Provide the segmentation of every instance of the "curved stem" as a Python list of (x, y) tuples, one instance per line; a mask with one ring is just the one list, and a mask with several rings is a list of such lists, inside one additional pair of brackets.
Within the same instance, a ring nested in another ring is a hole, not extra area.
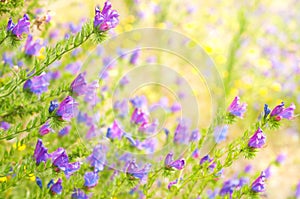
[(0, 42), (0, 46), (8, 37), (8, 35), (6, 35)]

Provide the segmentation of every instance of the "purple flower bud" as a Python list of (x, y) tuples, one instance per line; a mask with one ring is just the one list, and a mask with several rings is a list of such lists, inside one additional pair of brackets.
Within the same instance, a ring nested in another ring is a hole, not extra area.
[(62, 180), (63, 179), (59, 178), (56, 183), (51, 186), (50, 190), (53, 195), (57, 194), (61, 194), (62, 190)]
[(184, 159), (180, 159), (173, 161), (173, 155), (174, 154), (171, 153), (167, 154), (167, 155), (165, 159), (165, 167), (168, 169), (173, 168), (177, 168), (175, 169), (179, 170), (183, 169), (185, 165), (185, 161)]
[(35, 149), (34, 153), (34, 157), (36, 161), (36, 164), (39, 165), (41, 161), (42, 162), (46, 162), (50, 157), (50, 155), (48, 153), (48, 149), (44, 147), (44, 146), (41, 139), (38, 139)]
[(39, 40), (38, 40), (34, 42), (33, 43), (33, 39), (32, 35), (28, 35), (24, 49), (25, 49), (25, 54), (29, 55), (30, 56), (36, 55), (35, 56), (39, 55), (39, 52), (42, 47), (42, 44), (40, 44)]
[(246, 173), (250, 173), (252, 169), (252, 165), (248, 164), (250, 165), (247, 165), (244, 169), (245, 174)]
[(52, 178), (47, 185), (48, 190), (50, 187), (51, 186), (54, 184), (54, 180)]
[(31, 79), (28, 79), (24, 84), (23, 89), (28, 90), (31, 92), (39, 95), (48, 90), (49, 82), (47, 78), (47, 77), (46, 73), (42, 73), (40, 76), (36, 76)]
[(122, 129), (118, 126), (118, 124), (116, 120), (114, 120), (112, 127), (107, 129), (107, 132), (106, 136), (107, 138), (116, 139), (121, 139), (124, 133)]
[(134, 50), (130, 58), (130, 64), (135, 65), (136, 65), (139, 57), (140, 51), (140, 49), (135, 49), (137, 50)]
[(192, 157), (196, 159), (199, 158), (199, 149), (195, 149), (192, 154)]
[(239, 100), (241, 99), (237, 96), (236, 96), (228, 108), (228, 112), (233, 115), (238, 117), (243, 118), (244, 114), (246, 111), (247, 104), (246, 103), (240, 104)]
[(266, 180), (267, 179), (271, 177), (272, 173), (272, 168), (273, 167), (269, 166), (264, 170), (265, 176)]
[(272, 111), (270, 115), (270, 117), (276, 116), (284, 110), (284, 102), (280, 103), (282, 104), (276, 106)]
[(80, 189), (74, 189), (72, 194), (71, 197), (73, 199), (89, 199), (89, 197)]
[(30, 23), (29, 18), (27, 14), (24, 14), (23, 18), (19, 19), (18, 23), (15, 25), (12, 21), (12, 19), (9, 19), (9, 21), (7, 25), (7, 31), (11, 32), (20, 39), (22, 39), (22, 34), (24, 33), (28, 34), (29, 33)]
[(39, 131), (40, 135), (44, 136), (44, 135), (48, 134), (48, 133), (53, 131), (50, 126), (49, 122), (47, 121), (45, 124), (40, 127)]
[(58, 103), (57, 100), (54, 100), (50, 102), (50, 105), (48, 110), (50, 114), (51, 113), (58, 107)]
[(264, 192), (265, 190), (265, 182), (266, 176), (264, 172), (261, 172), (261, 175), (252, 183), (251, 187), (252, 191), (257, 192)]
[(130, 100), (131, 104), (136, 108), (142, 108), (146, 106), (147, 106), (147, 101), (146, 97), (142, 95), (143, 96), (137, 96), (131, 99)]
[(200, 165), (204, 164), (206, 162), (212, 162), (213, 160), (214, 159), (210, 159), (209, 155), (205, 155), (200, 161)]
[(199, 132), (199, 130), (195, 129), (197, 130), (194, 130), (191, 132), (190, 141), (194, 142), (199, 141), (201, 136)]
[(98, 172), (103, 170), (104, 169), (104, 165), (106, 160), (106, 153), (107, 151), (104, 145), (97, 145), (93, 150), (92, 154), (87, 158), (87, 160), (94, 169), (94, 172)]
[(126, 133), (123, 134), (123, 135), (131, 144), (133, 146), (137, 147), (139, 144), (138, 140), (134, 140), (130, 134)]
[(101, 32), (103, 32), (116, 27), (118, 25), (119, 21), (118, 16), (119, 18), (119, 15), (116, 10), (112, 10), (111, 7), (112, 7), (110, 2), (108, 1), (106, 1), (102, 10), (100, 11), (101, 10), (97, 7), (96, 6), (95, 12), (94, 23), (94, 27), (98, 28)]
[(174, 103), (170, 108), (171, 112), (173, 113), (177, 112), (181, 110), (181, 106), (180, 103)]
[(84, 182), (85, 180), (84, 185), (85, 187), (90, 188), (95, 187), (98, 183), (98, 178), (99, 178), (97, 173), (91, 172), (87, 172), (86, 174), (85, 172), (84, 178)]
[(63, 168), (61, 168), (62, 172), (63, 170), (65, 174), (67, 179), (75, 172), (79, 170), (80, 168), (80, 163), (78, 162), (72, 162), (74, 163), (70, 163), (66, 164)]
[(42, 180), (38, 177), (36, 177), (36, 183), (40, 188), (41, 190), (42, 188)]
[(120, 81), (120, 85), (123, 86), (124, 86), (130, 82), (127, 76), (124, 76)]
[(3, 121), (1, 122), (0, 123), (0, 128), (1, 128), (6, 131), (7, 130), (10, 128), (10, 124), (4, 121)]
[(71, 96), (67, 96), (60, 104), (56, 113), (56, 115), (61, 117), (62, 120), (69, 121), (74, 117), (75, 117), (78, 111), (78, 104)]
[(248, 146), (252, 148), (262, 148), (266, 142), (266, 137), (263, 133), (262, 129), (258, 128), (254, 135), (249, 139)]
[(136, 124), (146, 123), (150, 122), (148, 120), (148, 116), (144, 110), (142, 109), (135, 108), (134, 112), (132, 114), (131, 118), (131, 122), (132, 122)]
[(265, 118), (269, 115), (271, 111), (267, 104), (265, 104), (264, 107), (264, 118)]
[(86, 93), (87, 85), (85, 78), (86, 73), (80, 73), (74, 80), (71, 84), (71, 88), (70, 86), (71, 91), (77, 95), (77, 96), (82, 95)]
[(220, 125), (222, 126), (217, 126), (214, 131), (215, 142), (219, 144), (220, 143), (223, 141), (225, 141), (227, 137), (228, 129), (228, 125)]
[(178, 179), (177, 179), (173, 181), (171, 181), (168, 185), (168, 189), (170, 190), (172, 186), (173, 186), (178, 183)]
[(69, 134), (70, 130), (71, 130), (71, 126), (67, 126), (65, 127), (59, 131), (58, 135), (61, 136), (61, 137), (66, 135)]

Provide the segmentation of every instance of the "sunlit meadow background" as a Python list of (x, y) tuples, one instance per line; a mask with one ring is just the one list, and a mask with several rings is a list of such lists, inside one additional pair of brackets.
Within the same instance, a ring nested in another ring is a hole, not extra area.
[[(295, 112), (299, 113), (300, 90), (300, 2), (295, 0), (282, 1), (278, 0), (250, 1), (234, 1), (230, 0), (222, 1), (150, 0), (136, 0), (134, 4), (130, 4), (129, 1), (112, 0), (113, 7), (120, 13), (120, 24), (115, 30), (115, 34), (119, 34), (139, 28), (152, 27), (175, 30), (196, 41), (214, 61), (226, 88), (226, 104), (230, 103), (234, 96), (239, 95), (244, 103), (248, 103), (248, 109), (244, 119), (229, 128), (227, 140), (231, 140), (241, 134), (259, 115), (265, 103), (273, 107), (283, 101), (288, 105), (293, 101), (297, 108)], [(268, 198), (286, 198), (293, 194), (293, 189), (300, 179), (300, 122), (299, 117), (291, 121), (285, 121), (279, 131), (267, 134), (267, 146), (262, 149), (253, 160), (240, 159), (228, 170), (224, 171), (224, 178), (232, 176), (243, 169), (246, 164), (254, 164), (254, 173), (266, 169), (279, 153), (284, 153), (288, 156), (282, 166), (273, 168), (272, 175), (267, 182), (267, 192)], [(79, 24), (82, 19), (94, 16), (94, 6), (104, 2), (91, 0), (81, 1), (70, 0), (66, 1), (41, 1), (42, 7), (45, 11), (49, 10), (52, 16), (51, 26), (49, 31), (56, 30), (61, 37), (69, 30), (61, 24), (70, 23)], [(208, 125), (212, 116), (209, 111), (210, 97), (200, 81), (189, 77), (189, 71), (184, 71), (184, 66), (176, 66), (189, 81), (195, 91), (199, 104), (199, 111), (202, 116), (200, 122), (203, 126)], [(140, 59), (146, 59), (148, 55), (142, 54)], [(39, 30), (33, 33), (39, 36)], [(82, 60), (86, 59), (83, 55)], [(151, 98), (151, 92), (148, 97)]]

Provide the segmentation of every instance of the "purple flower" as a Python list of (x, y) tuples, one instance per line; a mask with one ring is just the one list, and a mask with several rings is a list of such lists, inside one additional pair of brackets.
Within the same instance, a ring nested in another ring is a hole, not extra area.
[(94, 148), (92, 153), (87, 159), (87, 160), (94, 169), (94, 172), (98, 172), (103, 170), (104, 169), (104, 165), (106, 160), (106, 153), (107, 151), (104, 145), (99, 144)]
[(205, 155), (202, 159), (201, 157), (200, 164), (201, 165), (202, 165), (206, 163), (206, 162), (210, 164), (209, 165), (208, 167), (211, 171), (216, 167), (216, 163), (214, 161), (213, 163), (213, 158), (209, 158), (211, 157), (209, 155)]
[(116, 110), (118, 112), (118, 116), (122, 118), (124, 118), (128, 113), (129, 107), (128, 109), (128, 104), (126, 99), (125, 99), (121, 101), (116, 101), (113, 107), (115, 111)]
[(175, 180), (170, 182), (169, 181), (168, 188), (170, 191), (171, 187), (178, 183), (178, 179)]
[(48, 153), (48, 149), (44, 147), (44, 146), (41, 139), (38, 139), (35, 149), (34, 153), (34, 157), (36, 161), (37, 166), (38, 165), (42, 162), (46, 162), (49, 157), (50, 159), (50, 155)]
[(47, 77), (46, 73), (42, 73), (40, 76), (36, 76), (31, 79), (28, 79), (24, 84), (23, 89), (28, 90), (31, 92), (39, 95), (48, 90), (49, 82), (47, 78)]
[(246, 111), (247, 104), (246, 103), (240, 104), (239, 100), (241, 99), (237, 96), (236, 96), (228, 108), (229, 113), (233, 115), (238, 117), (243, 118), (243, 116)]
[(201, 134), (200, 136), (199, 130), (195, 129), (197, 130), (193, 130), (191, 133), (190, 140), (191, 141), (195, 142), (200, 140)]
[(137, 96), (131, 99), (130, 100), (131, 104), (136, 108), (144, 108), (142, 107), (147, 106), (147, 101), (146, 97), (142, 95), (143, 96)]
[(73, 93), (74, 93), (78, 96), (82, 95), (86, 93), (87, 85), (85, 78), (86, 73), (80, 73), (74, 80), (71, 84), (70, 88)]
[(0, 123), (0, 128), (1, 128), (6, 131), (7, 130), (10, 128), (10, 124), (4, 121), (3, 121), (1, 122)]
[(224, 196), (228, 194), (229, 194), (230, 198), (232, 198), (232, 195), (234, 190), (239, 184), (239, 180), (237, 179), (231, 179), (233, 180), (229, 180), (225, 182), (224, 182), (223, 186), (219, 193), (220, 196)]
[(222, 126), (217, 126), (214, 131), (215, 142), (219, 144), (221, 142), (226, 140), (228, 131), (228, 125), (220, 125)]
[(36, 183), (40, 188), (41, 190), (42, 188), (42, 180), (38, 177), (36, 177)]
[(134, 112), (132, 114), (131, 118), (131, 122), (136, 123), (134, 124), (148, 123), (148, 116), (146, 112), (142, 109), (135, 108)]
[(118, 124), (116, 120), (114, 120), (112, 127), (107, 129), (106, 137), (108, 138), (115, 139), (121, 139), (124, 133), (122, 129), (118, 126)]
[(65, 127), (59, 131), (58, 135), (60, 136), (64, 136), (68, 134), (69, 134), (71, 127), (72, 126), (67, 126)]
[(181, 120), (177, 126), (175, 130), (174, 137), (174, 143), (179, 144), (187, 144), (187, 143), (189, 140), (190, 135), (189, 134), (189, 127), (188, 123), (184, 120)]
[(265, 190), (265, 182), (266, 176), (264, 172), (261, 172), (261, 175), (252, 183), (251, 187), (252, 191), (257, 192), (264, 192)]
[(254, 135), (249, 139), (248, 146), (252, 148), (262, 148), (266, 142), (266, 137), (263, 133), (262, 129), (258, 128)]
[(269, 166), (264, 170), (265, 176), (266, 180), (267, 179), (271, 177), (272, 173), (272, 168), (273, 167)]
[(287, 155), (283, 153), (282, 153), (278, 155), (275, 162), (280, 165), (284, 163), (286, 159)]
[(61, 167), (61, 170), (64, 171), (65, 174), (67, 179), (75, 172), (79, 170), (80, 168), (80, 163), (78, 162), (72, 162), (74, 163), (69, 163), (67, 164), (63, 167)]
[(94, 27), (98, 28), (101, 32), (103, 32), (116, 27), (118, 25), (119, 21), (118, 16), (119, 18), (119, 15), (116, 10), (112, 10), (111, 7), (112, 7), (110, 2), (108, 1), (106, 1), (102, 10), (100, 11), (101, 10), (97, 7), (95, 8)]
[(145, 181), (146, 178), (150, 170), (151, 166), (150, 164), (147, 164), (143, 167), (145, 168), (139, 169), (139, 168), (137, 164), (136, 164), (134, 160), (127, 162), (126, 173), (131, 175), (133, 178), (137, 178), (141, 180), (141, 181)]
[(73, 199), (89, 199), (89, 197), (80, 189), (74, 189), (72, 194), (71, 197)]
[(135, 65), (137, 64), (138, 58), (140, 53), (140, 49), (135, 49), (137, 50), (134, 50), (130, 58), (130, 64)]
[(42, 136), (47, 134), (52, 131), (53, 131), (50, 126), (49, 122), (47, 121), (45, 124), (40, 127), (39, 132), (41, 136), (42, 134)]
[(295, 196), (297, 199), (300, 198), (300, 182), (299, 182), (296, 188)]
[(41, 44), (40, 44), (39, 40), (38, 40), (34, 42), (33, 39), (32, 35), (28, 35), (24, 49), (25, 49), (25, 54), (30, 55), (28, 56), (33, 56), (33, 55), (37, 56), (39, 53), (39, 52), (43, 45)]
[(56, 183), (51, 186), (50, 190), (53, 195), (57, 194), (61, 194), (62, 190), (62, 180), (63, 179), (59, 178)]
[(173, 159), (173, 155), (174, 154), (171, 153), (167, 154), (167, 155), (165, 159), (165, 167), (168, 169), (173, 168), (177, 168), (175, 169), (180, 170), (184, 168), (185, 164), (185, 160), (183, 159), (179, 159), (174, 161)]
[(84, 178), (84, 182), (85, 180), (84, 185), (85, 187), (90, 188), (95, 187), (98, 183), (98, 173), (91, 172), (87, 172), (86, 174), (85, 172)]
[(176, 101), (170, 108), (171, 112), (173, 113), (177, 112), (181, 110), (181, 106), (180, 103), (176, 103)]
[(123, 134), (123, 135), (131, 144), (133, 146), (137, 147), (139, 144), (138, 140), (134, 140), (130, 134), (126, 133)]
[(56, 115), (61, 117), (62, 120), (69, 121), (74, 117), (75, 117), (78, 111), (78, 104), (71, 96), (67, 96), (59, 105), (58, 109), (56, 113)]
[(270, 117), (274, 117), (276, 121), (280, 121), (283, 118), (290, 120), (294, 118), (294, 111), (296, 108), (294, 104), (291, 104), (290, 107), (286, 108), (284, 107), (284, 103), (282, 102), (281, 104), (275, 107), (272, 111), (270, 115)]
[(20, 39), (22, 39), (22, 34), (24, 33), (28, 34), (29, 33), (30, 23), (29, 18), (27, 14), (24, 14), (23, 18), (19, 19), (18, 23), (16, 25), (13, 23), (11, 17), (9, 20), (7, 26), (7, 31), (10, 32), (16, 36)]
[(120, 81), (120, 85), (123, 86), (124, 86), (130, 82), (128, 77), (126, 76), (124, 76)]
[(265, 104), (264, 107), (264, 118), (265, 118), (269, 115), (271, 111), (267, 104)]
[(97, 81), (93, 81), (91, 84), (87, 85), (86, 90), (85, 96), (84, 99), (85, 101), (92, 105), (96, 105), (96, 104), (99, 100), (98, 96), (97, 95), (97, 88), (99, 88), (99, 85)]
[(76, 61), (76, 62), (71, 63), (66, 66), (65, 69), (67, 71), (74, 75), (78, 73), (80, 71), (82, 64), (80, 61)]
[(52, 178), (47, 185), (48, 190), (50, 187), (51, 186), (54, 184), (54, 180)]
[(197, 158), (199, 158), (199, 149), (195, 149), (192, 154), (192, 157), (196, 159)]
[(150, 123), (146, 122), (142, 123), (140, 127), (139, 126), (139, 130), (140, 132), (149, 133), (147, 134), (155, 133), (158, 126), (158, 121), (156, 120), (152, 123)]
[(50, 105), (48, 110), (50, 114), (51, 113), (58, 107), (58, 103), (57, 100), (54, 100), (50, 102)]
[(250, 173), (252, 169), (252, 165), (248, 164), (250, 165), (247, 165), (244, 169), (245, 174), (246, 173)]

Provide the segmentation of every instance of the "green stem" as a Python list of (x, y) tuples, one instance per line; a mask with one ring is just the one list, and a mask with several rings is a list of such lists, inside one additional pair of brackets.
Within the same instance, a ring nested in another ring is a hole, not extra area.
[(8, 35), (7, 35), (0, 41), (0, 45), (2, 45), (2, 44), (8, 37)]

